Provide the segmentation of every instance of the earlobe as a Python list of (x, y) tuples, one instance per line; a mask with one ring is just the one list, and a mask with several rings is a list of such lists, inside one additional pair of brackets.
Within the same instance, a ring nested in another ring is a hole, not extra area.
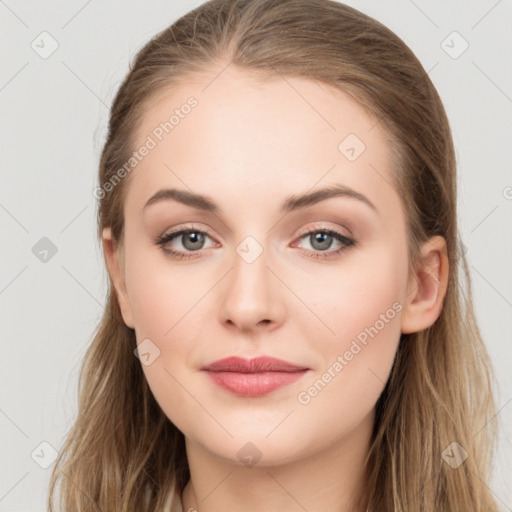
[(123, 264), (118, 248), (114, 240), (112, 239), (111, 228), (103, 228), (102, 241), (105, 261), (112, 286), (114, 287), (119, 306), (125, 323), (130, 328), (134, 329), (134, 324), (126, 287)]
[(405, 306), (402, 316), (402, 333), (406, 334), (420, 331), (426, 329), (434, 323), (441, 313), (449, 276), (449, 264), (445, 239), (439, 235), (428, 240), (423, 246), (421, 252), (421, 260), (414, 275), (410, 276), (408, 286), (407, 296), (405, 300)]

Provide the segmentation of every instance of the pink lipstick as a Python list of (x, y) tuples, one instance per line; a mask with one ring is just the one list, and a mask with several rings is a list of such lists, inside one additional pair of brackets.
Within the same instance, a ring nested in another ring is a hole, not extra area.
[(211, 378), (214, 383), (227, 390), (238, 395), (250, 397), (262, 396), (284, 386), (299, 380), (309, 369), (283, 360), (265, 356), (252, 359), (246, 359), (238, 357), (230, 357), (216, 361), (201, 368)]

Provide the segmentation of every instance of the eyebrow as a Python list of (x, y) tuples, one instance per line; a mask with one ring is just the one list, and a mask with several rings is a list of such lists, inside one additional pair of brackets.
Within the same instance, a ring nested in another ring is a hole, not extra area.
[[(339, 184), (331, 186), (314, 191), (301, 194), (295, 194), (287, 198), (281, 205), (281, 213), (286, 213), (308, 207), (331, 198), (338, 197), (344, 197), (358, 200), (365, 204), (377, 213), (378, 211), (374, 204), (364, 195), (346, 186)], [(220, 213), (220, 208), (210, 197), (188, 191), (176, 189), (161, 189), (154, 194), (144, 205), (143, 210), (153, 204), (166, 200), (174, 200), (188, 206), (216, 214)]]

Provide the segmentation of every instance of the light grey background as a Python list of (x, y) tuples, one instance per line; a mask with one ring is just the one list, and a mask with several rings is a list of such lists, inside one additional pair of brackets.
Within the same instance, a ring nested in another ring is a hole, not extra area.
[[(187, 0), (134, 2), (83, 0), (45, 2), (0, 0), (0, 36), (2, 52), (2, 71), (0, 79), (2, 184), (0, 195), (0, 216), (3, 250), (0, 271), (0, 302), (2, 327), (0, 417), (1, 444), (0, 511), (45, 511), (49, 472), (37, 463), (51, 462), (51, 450), (42, 441), (59, 450), (76, 412), (77, 378), (82, 358), (103, 309), (107, 277), (95, 231), (96, 201), (93, 196), (100, 150), (105, 137), (110, 103), (132, 57), (148, 39), (200, 2)], [(512, 153), (512, 4), (510, 0), (459, 2), (397, 0), (384, 2), (350, 1), (351, 5), (383, 22), (403, 39), (418, 56), (440, 93), (451, 123), (458, 158), (459, 221), (472, 272), (475, 302), (480, 325), (495, 367), (501, 390), (497, 397), (502, 431), (491, 488), (504, 510), (512, 510), (512, 435), (512, 325)], [(32, 251), (46, 236), (58, 250), (43, 263)], [(59, 46), (47, 59), (39, 55), (51, 50), (52, 38)], [(466, 40), (470, 47), (458, 57)]]

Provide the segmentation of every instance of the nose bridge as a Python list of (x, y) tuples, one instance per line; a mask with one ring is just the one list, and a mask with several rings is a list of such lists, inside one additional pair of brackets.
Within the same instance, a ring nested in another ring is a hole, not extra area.
[[(228, 283), (224, 288), (224, 295), (222, 301), (222, 316), (236, 324), (241, 328), (246, 329), (256, 325), (263, 320), (271, 320), (276, 318), (280, 301), (277, 296), (279, 292), (275, 277), (268, 267), (270, 251), (265, 241), (264, 235), (247, 235), (235, 248), (235, 253), (233, 257), (233, 267), (228, 278)], [(261, 243), (257, 238), (262, 239)]]
[[(269, 251), (263, 239), (261, 243), (252, 235), (248, 235), (236, 246), (233, 261), (234, 268), (232, 278), (232, 285), (237, 294), (242, 294), (239, 298), (248, 297), (251, 301), (257, 299), (262, 300), (268, 293), (270, 271), (267, 267)], [(261, 236), (257, 237), (261, 240)]]

